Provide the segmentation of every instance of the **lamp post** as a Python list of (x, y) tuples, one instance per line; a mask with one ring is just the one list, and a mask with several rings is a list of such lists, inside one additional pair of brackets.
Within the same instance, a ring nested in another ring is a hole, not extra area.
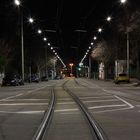
[[(129, 75), (129, 63), (130, 57), (129, 59), (130, 55), (129, 57), (130, 53), (129, 55), (130, 51), (129, 53), (130, 50), (129, 45), (129, 31), (127, 26), (126, 28), (126, 33), (127, 43), (127, 47), (126, 54), (127, 52), (126, 56), (127, 54), (126, 59), (127, 59), (126, 62), (127, 66), (126, 70), (128, 77)], [(127, 0), (120, 0), (121, 4), (126, 4)], [(128, 17), (127, 20), (128, 22)]]
[(56, 66), (57, 58), (55, 57), (53, 61), (54, 61), (54, 79), (56, 76)]
[[(20, 16), (21, 19), (20, 21), (21, 23), (21, 61), (22, 69), (21, 67), (22, 71), (22, 78), (24, 82), (24, 39), (23, 26), (23, 12), (21, 7), (20, 10), (21, 8), (20, 13), (21, 18)], [(19, 0), (14, 0), (14, 4), (19, 7), (21, 5), (21, 1)]]
[(129, 32), (127, 31), (126, 35), (127, 33), (127, 74), (129, 77)]
[[(48, 80), (48, 74), (47, 61), (47, 47), (49, 46), (45, 45), (44, 49), (45, 47), (45, 75)], [(45, 43), (47, 40), (47, 38), (45, 37), (43, 39)]]

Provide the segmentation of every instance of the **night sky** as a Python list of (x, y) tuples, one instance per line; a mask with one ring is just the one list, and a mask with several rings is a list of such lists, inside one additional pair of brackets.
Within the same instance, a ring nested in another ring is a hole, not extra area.
[[(35, 48), (34, 51), (38, 51), (38, 45), (41, 44), (41, 37), (37, 35), (35, 31), (39, 28), (43, 30), (55, 30), (55, 33), (46, 32), (44, 33), (47, 37), (51, 43), (53, 47), (56, 47), (56, 50), (66, 65), (71, 62), (75, 63), (79, 63), (82, 57), (84, 56), (85, 52), (89, 46), (93, 36), (97, 34), (98, 27), (104, 27), (104, 34), (100, 37), (108, 36), (107, 31), (109, 27), (104, 19), (109, 15), (115, 18), (119, 18), (119, 16), (123, 16), (122, 13), (124, 6), (120, 5), (119, 0), (82, 0), (84, 1), (78, 0), (38, 0), (40, 1), (34, 0), (22, 0), (22, 5), (24, 17), (24, 26), (25, 44)], [(1, 38), (5, 37), (14, 36), (15, 33), (17, 33), (17, 26), (19, 19), (19, 8), (15, 7), (12, 0), (1, 0), (0, 5), (0, 36)], [(140, 7), (140, 3), (139, 0), (129, 0), (128, 3), (132, 9), (136, 9)], [(32, 16), (35, 20), (35, 24), (31, 25), (26, 21), (29, 16)], [(77, 32), (77, 30), (84, 30), (87, 32)], [(114, 29), (113, 23), (109, 25)]]

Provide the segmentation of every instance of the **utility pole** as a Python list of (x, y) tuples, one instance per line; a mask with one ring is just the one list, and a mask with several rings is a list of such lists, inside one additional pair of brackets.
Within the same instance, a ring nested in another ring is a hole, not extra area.
[(129, 70), (129, 54), (130, 56), (129, 51), (129, 32), (127, 30), (127, 75), (129, 76), (130, 75)]
[(89, 54), (89, 66), (88, 77), (90, 80), (91, 76), (91, 56)]

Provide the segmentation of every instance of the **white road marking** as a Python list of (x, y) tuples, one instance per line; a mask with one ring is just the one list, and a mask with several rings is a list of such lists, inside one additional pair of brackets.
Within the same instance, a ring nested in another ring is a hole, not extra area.
[(66, 109), (56, 110), (53, 112), (66, 112), (75, 111), (79, 111), (79, 109), (77, 108), (73, 108), (75, 109)]
[(100, 100), (88, 101), (82, 101), (85, 103), (89, 103), (92, 102), (90, 103), (94, 102), (96, 103), (97, 102), (109, 102), (120, 101), (117, 99), (114, 99), (110, 100)]
[(134, 108), (134, 106), (123, 99), (117, 96), (115, 96), (117, 99), (125, 103), (128, 107), (124, 108), (116, 109), (107, 110), (99, 111), (92, 112), (95, 113), (103, 113), (110, 112), (119, 111), (126, 110)]
[(134, 108), (134, 106), (133, 105), (129, 103), (125, 100), (117, 96), (115, 96), (116, 98), (120, 100), (126, 104), (130, 107), (130, 109)]
[(88, 107), (88, 109), (93, 109), (106, 108), (116, 107), (120, 107), (127, 106), (126, 104), (122, 104), (120, 105), (110, 105), (100, 106)]
[[(16, 101), (48, 101), (50, 99), (8, 99), (7, 101), (9, 102)], [(2, 100), (2, 101), (6, 101), (4, 100)], [(0, 101), (1, 101), (1, 100), (0, 100)]]
[[(21, 96), (26, 93), (21, 93), (19, 94), (5, 98), (0, 100), (1, 101), (10, 99)], [(45, 88), (47, 86), (43, 86), (43, 87), (32, 90), (27, 92), (27, 93), (31, 93)]]
[(99, 96), (97, 97), (80, 97), (80, 99), (95, 99), (98, 98), (96, 99), (101, 98), (109, 98), (114, 96)]
[(70, 98), (64, 98), (60, 99), (56, 99), (59, 101), (69, 100), (73, 100)]
[(1, 101), (7, 100), (13, 98), (18, 97), (23, 95), (25, 93), (20, 93), (22, 94), (19, 94), (5, 98), (0, 100)]
[(5, 113), (10, 114), (41, 114), (45, 112), (44, 110), (40, 111), (0, 111), (0, 113), (4, 113), (7, 114)]
[(4, 104), (0, 104), (0, 106), (36, 106), (41, 105), (39, 106), (44, 105), (48, 105), (48, 103), (2, 103)]
[(113, 112), (118, 111), (129, 110), (131, 108), (129, 107), (125, 108), (115, 109), (106, 110), (102, 111), (93, 111), (93, 113), (99, 114), (100, 113)]
[(39, 88), (26, 92), (28, 93), (31, 93), (45, 88), (48, 86), (44, 86)]
[[(99, 102), (109, 102), (120, 101), (117, 99), (114, 99), (110, 100), (102, 100), (90, 101), (82, 101), (85, 103), (93, 103), (96, 102), (94, 103)], [(63, 102), (61, 103), (56, 103), (60, 105), (69, 104), (75, 104), (75, 102)]]
[(75, 104), (75, 102), (63, 102), (61, 103), (56, 103), (60, 105), (71, 104)]
[(63, 115), (69, 115), (80, 114), (80, 112), (66, 112), (62, 113), (59, 114)]

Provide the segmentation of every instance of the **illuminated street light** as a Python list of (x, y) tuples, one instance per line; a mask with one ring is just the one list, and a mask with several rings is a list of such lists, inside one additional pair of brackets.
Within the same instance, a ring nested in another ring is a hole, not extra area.
[(48, 43), (48, 47), (49, 46), (52, 44)]
[(29, 23), (34, 23), (34, 19), (30, 17), (29, 20), (28, 18)]
[(14, 4), (17, 6), (20, 6), (21, 4), (22, 3), (18, 0), (14, 0)]
[[(23, 10), (21, 6), (20, 13), (20, 23), (21, 37), (21, 64), (22, 78), (24, 82), (24, 37), (23, 24)], [(20, 6), (21, 5), (21, 1), (19, 0), (14, 0), (14, 4), (17, 6)]]
[(109, 23), (112, 19), (109, 15), (106, 19)]
[(38, 34), (40, 34), (42, 33), (42, 30), (38, 29), (37, 33), (38, 31)]
[(102, 32), (102, 28), (99, 28), (98, 31), (100, 34)]
[[(130, 40), (128, 39), (130, 39), (129, 35), (129, 31), (127, 29), (126, 33), (127, 41), (126, 39), (127, 43), (127, 51), (126, 49), (127, 53), (127, 59), (126, 57), (127, 61), (127, 70), (126, 70), (128, 77), (129, 75), (129, 66), (130, 68), (129, 64), (130, 65), (129, 63), (130, 59), (129, 61), (130, 57), (129, 55), (131, 54), (129, 54), (130, 52), (129, 48), (130, 50)], [(122, 4), (124, 4), (128, 1), (126, 0), (120, 0), (121, 5)], [(127, 20), (127, 22), (128, 22), (128, 21)]]
[(121, 3), (124, 4), (128, 1), (126, 0), (120, 0)]
[(91, 42), (91, 46), (92, 45), (95, 43)]
[(47, 41), (47, 38), (45, 37), (42, 39), (45, 41)]
[(95, 35), (93, 39), (96, 40), (97, 40), (97, 37)]

